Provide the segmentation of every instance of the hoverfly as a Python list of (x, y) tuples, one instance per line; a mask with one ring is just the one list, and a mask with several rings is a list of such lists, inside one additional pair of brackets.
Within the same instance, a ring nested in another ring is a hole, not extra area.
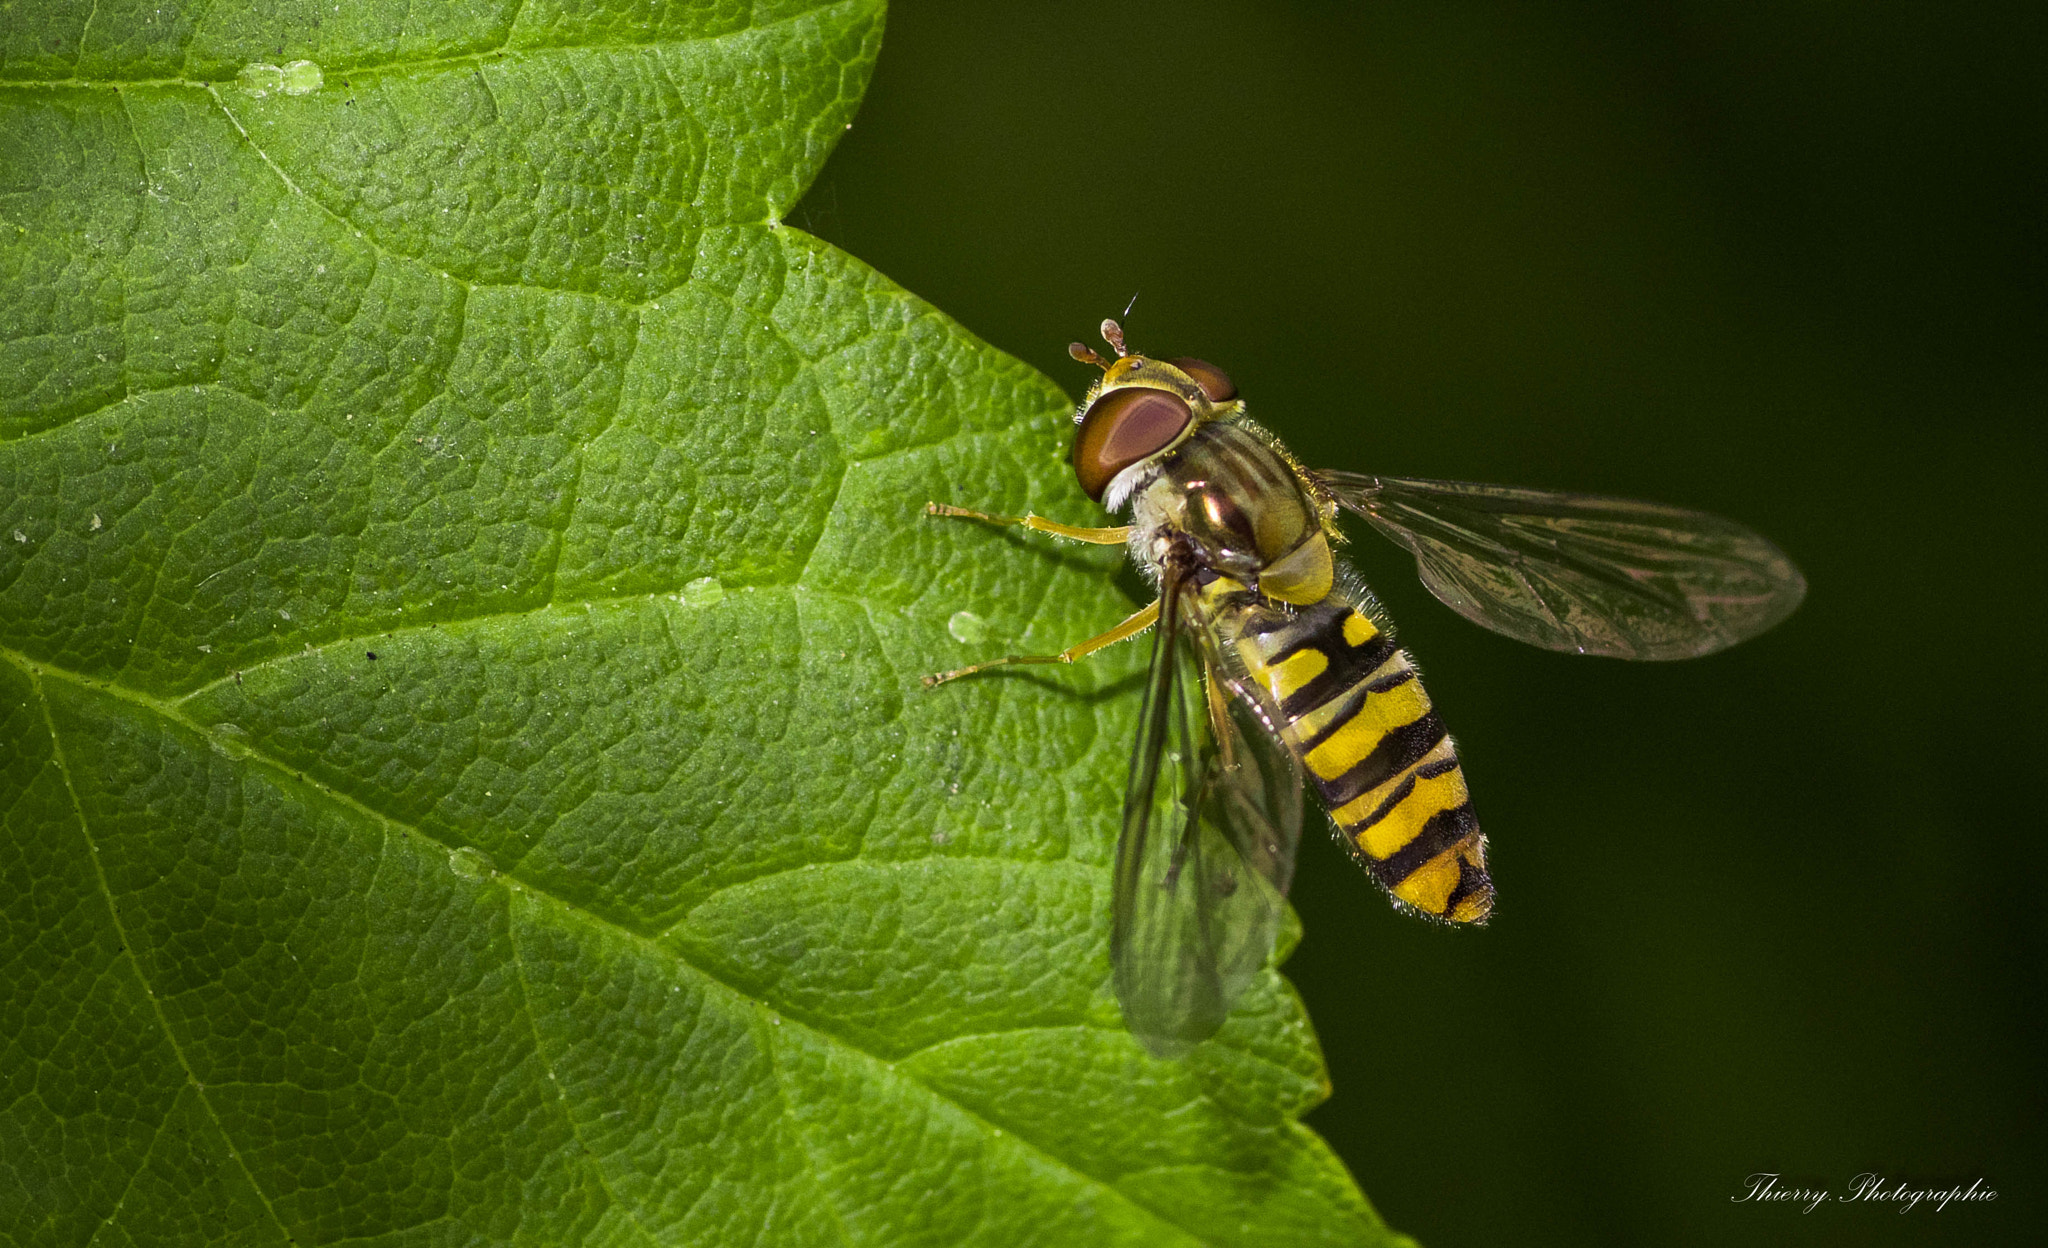
[(1271, 954), (1295, 860), (1304, 772), (1319, 793), (1341, 839), (1399, 908), (1456, 924), (1483, 924), (1495, 898), (1481, 834), (1454, 746), (1376, 600), (1335, 553), (1338, 509), (1354, 511), (1413, 554), (1427, 589), (1472, 622), (1545, 649), (1642, 661), (1705, 655), (1767, 630), (1794, 610), (1806, 591), (1802, 574), (1774, 545), (1749, 529), (1713, 515), (1631, 500), (1498, 486), (1308, 470), (1254, 422), (1224, 371), (1196, 358), (1157, 359), (1127, 352), (1119, 325), (1102, 323), (1114, 362), (1075, 342), (1071, 355), (1104, 370), (1079, 407), (1071, 461), (1083, 490), (1113, 513), (1130, 509), (1130, 524), (1099, 529), (927, 503), (926, 513), (1023, 527), (1082, 542), (1123, 545), (1159, 590), (1157, 599), (1116, 626), (1057, 655), (1010, 656), (923, 678), (928, 687), (1005, 665), (1070, 662), (1150, 628), (1155, 632), (1116, 851), (1111, 949), (1116, 992), (1129, 1029), (1157, 1056), (1176, 1056), (1213, 1034)]

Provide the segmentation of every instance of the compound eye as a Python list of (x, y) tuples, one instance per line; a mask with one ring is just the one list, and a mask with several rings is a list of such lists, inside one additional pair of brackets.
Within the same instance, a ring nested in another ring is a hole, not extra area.
[(1218, 367), (1205, 361), (1189, 357), (1170, 359), (1168, 362), (1192, 378), (1213, 403), (1227, 402), (1237, 397), (1237, 389), (1229, 377)]
[(1088, 409), (1075, 436), (1073, 464), (1078, 480), (1089, 496), (1099, 502), (1112, 479), (1125, 468), (1166, 448), (1175, 441), (1193, 419), (1193, 412), (1182, 399), (1166, 391), (1137, 387), (1118, 390), (1100, 398)]

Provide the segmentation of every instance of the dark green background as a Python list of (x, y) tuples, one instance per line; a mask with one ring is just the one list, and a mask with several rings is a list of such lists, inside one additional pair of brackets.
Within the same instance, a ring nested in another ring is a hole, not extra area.
[[(1428, 598), (1394, 549), (1362, 533), (1354, 554), (1395, 615), (1463, 749), (1502, 896), (1491, 928), (1462, 934), (1399, 918), (1324, 836), (1309, 837), (1296, 895), (1308, 936), (1289, 967), (1318, 1021), (1336, 1091), (1314, 1118), (1391, 1222), (1436, 1248), (1482, 1244), (1986, 1243), (2028, 1240), (2043, 1182), (2041, 818), (2044, 418), (2040, 13), (1913, 5), (1037, 4), (1012, 7), (900, 0), (860, 119), (792, 221), (843, 246), (1078, 392), (1088, 378), (1063, 347), (1141, 292), (1128, 331), (1139, 350), (1204, 356), (1231, 370), (1258, 415), (1313, 465), (1629, 493), (1728, 513), (1774, 536), (1809, 574), (1808, 604), (1775, 634), (1708, 661), (1647, 667), (1542, 654), (1474, 629)], [(1931, 1209), (1735, 1205), (1745, 1175), (1766, 1169), (1841, 1192), (1861, 1170), (1928, 1185), (1984, 1179), (1997, 1204)]]

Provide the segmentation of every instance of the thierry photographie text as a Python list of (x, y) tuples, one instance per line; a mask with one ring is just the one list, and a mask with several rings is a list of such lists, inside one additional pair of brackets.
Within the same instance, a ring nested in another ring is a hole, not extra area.
[(1893, 1180), (1877, 1172), (1865, 1172), (1852, 1178), (1844, 1191), (1792, 1182), (1777, 1172), (1756, 1172), (1747, 1176), (1730, 1202), (1797, 1205), (1807, 1214), (1824, 1204), (1857, 1204), (1894, 1207), (1901, 1215), (1923, 1206), (1940, 1211), (1952, 1205), (1995, 1202), (1998, 1194), (1979, 1178), (1967, 1185), (1957, 1184), (1946, 1187), (1913, 1184), (1904, 1180)]

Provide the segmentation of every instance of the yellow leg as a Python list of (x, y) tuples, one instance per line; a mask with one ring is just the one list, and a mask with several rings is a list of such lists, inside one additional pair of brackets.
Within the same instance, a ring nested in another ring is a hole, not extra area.
[(1105, 647), (1149, 629), (1157, 622), (1160, 604), (1155, 600), (1152, 604), (1138, 611), (1110, 630), (1080, 643), (1056, 655), (1028, 656), (1010, 656), (943, 673), (922, 677), (922, 683), (928, 688), (989, 669), (1012, 665), (1043, 664), (1068, 664)]
[(999, 525), (1017, 525), (1056, 536), (1093, 544), (1120, 545), (1125, 543), (1130, 533), (1130, 526), (1107, 528), (1090, 528), (1066, 525), (1029, 514), (1022, 517), (1003, 516), (976, 512), (944, 504), (928, 502), (925, 508), (926, 516), (967, 518)]

